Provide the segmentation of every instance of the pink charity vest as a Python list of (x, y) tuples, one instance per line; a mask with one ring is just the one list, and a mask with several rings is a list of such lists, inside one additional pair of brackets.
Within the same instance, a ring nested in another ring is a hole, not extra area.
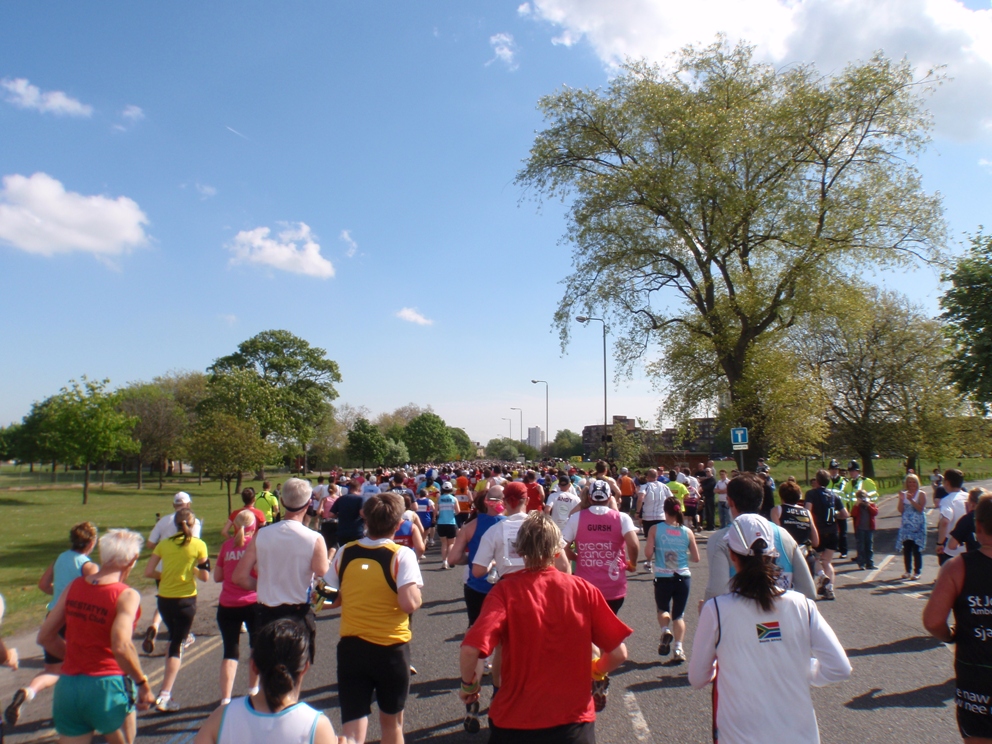
[(593, 514), (588, 508), (580, 511), (578, 528), (575, 542), (577, 557), (575, 575), (581, 577), (600, 589), (605, 599), (609, 600), (618, 599), (626, 596), (626, 563), (624, 538), (621, 531), (620, 513), (611, 509), (602, 515)]

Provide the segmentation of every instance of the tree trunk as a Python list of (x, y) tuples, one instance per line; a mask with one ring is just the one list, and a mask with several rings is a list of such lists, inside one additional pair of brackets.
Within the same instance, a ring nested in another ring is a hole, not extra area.
[[(34, 465), (33, 461), (29, 463), (29, 473), (33, 474), (34, 472)], [(53, 459), (53, 483), (54, 481), (54, 461)]]
[(909, 454), (905, 464), (908, 469), (912, 469), (918, 476), (920, 475), (919, 464), (919, 458), (918, 454)]
[(242, 489), (242, 485), (243, 473), (239, 470), (237, 474), (236, 488), (236, 492), (240, 494)]
[(89, 487), (90, 467), (90, 463), (87, 461), (85, 465), (84, 472), (83, 497), (83, 505), (88, 504), (88, 491)]
[(228, 486), (227, 490), (227, 494), (228, 514), (231, 514), (233, 512), (232, 501), (232, 497), (230, 483), (230, 477), (227, 477), (227, 484)]
[(52, 464), (52, 474), (51, 481), (55, 484), (57, 477), (57, 462), (53, 457)]
[(105, 490), (105, 485), (106, 465), (106, 461), (103, 461), (101, 469), (101, 491)]
[(203, 479), (203, 473), (202, 468), (198, 467), (197, 471), (198, 475), (198, 485), (202, 485)]
[(183, 463), (181, 458), (179, 461), (179, 476), (183, 475)]
[(137, 489), (140, 490), (143, 488), (143, 460), (140, 454), (137, 458)]
[(865, 451), (858, 449), (857, 452), (860, 459), (861, 459), (862, 475), (867, 478), (874, 478), (874, 462), (872, 458), (872, 449)]
[(159, 489), (161, 490), (164, 485), (164, 478), (166, 463), (164, 456), (159, 459)]

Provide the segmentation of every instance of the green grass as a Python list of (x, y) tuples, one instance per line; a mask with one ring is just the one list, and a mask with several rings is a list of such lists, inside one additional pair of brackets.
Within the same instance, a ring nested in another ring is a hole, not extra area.
[[(167, 482), (161, 491), (155, 478), (140, 491), (132, 486), (110, 486), (101, 491), (98, 478), (90, 487), (89, 504), (83, 507), (81, 486), (54, 488), (40, 484), (19, 488), (9, 482), (17, 477), (5, 467), (0, 475), (0, 592), (5, 597), (6, 611), (3, 621), (4, 635), (37, 626), (43, 618), (48, 597), (37, 588), (37, 582), (48, 565), (69, 546), (69, 531), (74, 524), (87, 520), (94, 522), (101, 532), (109, 528), (124, 527), (138, 531), (146, 538), (156, 520), (156, 513), (164, 515), (172, 511), (172, 496), (178, 489), (191, 493), (193, 511), (204, 523), (203, 536), (214, 556), (223, 540), (220, 533), (228, 514), (227, 490), (214, 481), (198, 486), (195, 477), (188, 482)], [(153, 583), (140, 575), (149, 551), (145, 550), (129, 582), (141, 590)], [(236, 493), (232, 497), (235, 507), (242, 505)], [(244, 482), (259, 490), (261, 482)], [(272, 478), (277, 482), (285, 480), (285, 475)]]

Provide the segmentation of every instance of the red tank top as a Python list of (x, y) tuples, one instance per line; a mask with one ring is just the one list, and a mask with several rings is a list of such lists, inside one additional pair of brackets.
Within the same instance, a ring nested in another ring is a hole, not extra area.
[[(119, 596), (130, 587), (124, 583), (97, 585), (87, 583), (84, 578), (79, 577), (70, 584), (66, 597), (65, 610), (66, 629), (65, 633), (66, 649), (65, 659), (62, 666), (62, 675), (104, 676), (123, 675), (111, 649), (111, 630), (117, 611), (116, 607)], [(140, 618), (140, 606), (134, 623)]]

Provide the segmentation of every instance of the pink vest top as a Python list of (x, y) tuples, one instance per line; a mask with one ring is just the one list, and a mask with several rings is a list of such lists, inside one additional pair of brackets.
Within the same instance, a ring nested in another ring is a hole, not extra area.
[(585, 508), (579, 514), (579, 523), (575, 542), (577, 557), (575, 575), (581, 577), (600, 589), (605, 599), (609, 600), (618, 599), (626, 595), (626, 568), (625, 544), (621, 529), (620, 513), (612, 509), (603, 515), (597, 515)]

